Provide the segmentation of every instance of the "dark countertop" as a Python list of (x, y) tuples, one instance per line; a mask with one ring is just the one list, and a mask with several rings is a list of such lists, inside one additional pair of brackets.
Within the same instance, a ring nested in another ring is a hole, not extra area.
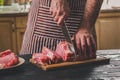
[(0, 73), (0, 80), (120, 80), (120, 50), (98, 50), (97, 53), (97, 55), (106, 57), (111, 58), (109, 64), (100, 65), (92, 66), (88, 66), (84, 67), (76, 68), (61, 70), (49, 71), (47, 72), (43, 71), (39, 68), (35, 66), (30, 63), (29, 62), (29, 58), (31, 58), (31, 55), (22, 55), (21, 57), (25, 59), (26, 61), (23, 65), (12, 69), (5, 70), (1, 70)]

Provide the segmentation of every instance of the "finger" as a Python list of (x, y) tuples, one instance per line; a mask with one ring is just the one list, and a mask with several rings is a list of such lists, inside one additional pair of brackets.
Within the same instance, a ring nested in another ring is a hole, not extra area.
[(64, 14), (60, 16), (58, 20), (58, 24), (60, 25), (64, 22), (65, 18), (65, 15)]
[(54, 19), (58, 24), (58, 21), (60, 17), (60, 10), (57, 10), (55, 17), (54, 15)]
[(80, 38), (75, 38), (76, 45), (77, 49), (77, 51), (80, 55), (81, 51), (81, 42)]
[(97, 49), (95, 40), (93, 36), (91, 36), (92, 46), (93, 57), (96, 57), (96, 49)]
[(96, 52), (96, 44), (95, 40), (93, 36), (91, 36), (92, 47), (93, 45), (92, 50), (94, 52)]
[(57, 11), (55, 9), (52, 14), (52, 16), (54, 19), (57, 14)]
[(53, 14), (53, 9), (54, 8), (50, 7), (50, 13)]
[(89, 58), (92, 57), (93, 52), (92, 51), (92, 46), (91, 37), (87, 37), (86, 39), (87, 45), (87, 53)]
[(85, 37), (84, 35), (81, 39), (81, 43), (82, 53), (86, 53), (86, 44)]
[(76, 44), (78, 51), (80, 50), (81, 40), (79, 38), (75, 38)]
[(79, 39), (79, 43), (80, 41), (79, 46), (79, 53), (81, 56), (82, 52), (81, 41), (80, 37)]
[(56, 15), (54, 19), (54, 21), (56, 21), (58, 25), (59, 16)]
[(81, 46), (83, 59), (86, 59), (87, 58), (86, 51), (86, 42), (85, 37), (84, 35), (81, 39)]
[(74, 36), (70, 39), (73, 40), (74, 40)]

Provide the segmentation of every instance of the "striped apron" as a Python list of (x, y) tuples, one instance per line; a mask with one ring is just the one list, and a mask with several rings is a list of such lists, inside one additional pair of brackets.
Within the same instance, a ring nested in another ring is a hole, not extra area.
[[(61, 26), (60, 28), (55, 21), (54, 21), (52, 16), (51, 15), (49, 10), (50, 6), (51, 0), (32, 0), (32, 2), (29, 14), (28, 15), (28, 19), (27, 26), (24, 36), (22, 45), (21, 49), (20, 54), (28, 54), (37, 53), (41, 52), (43, 46), (44, 46), (50, 49), (54, 50), (56, 49), (56, 45), (61, 41), (65, 40), (64, 36), (61, 30)], [(78, 28), (82, 20), (83, 14), (84, 14), (84, 10), (86, 2), (86, 0), (67, 0), (70, 8), (70, 13), (66, 21), (66, 24), (70, 33), (71, 37), (74, 35)]]

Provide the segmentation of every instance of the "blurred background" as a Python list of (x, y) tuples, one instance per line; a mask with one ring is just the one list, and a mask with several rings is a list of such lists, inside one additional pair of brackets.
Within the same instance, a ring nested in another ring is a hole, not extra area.
[(114, 9), (112, 8), (119, 9), (120, 7), (120, 0), (104, 0), (103, 4), (101, 9)]
[[(1, 11), (9, 10), (18, 11), (26, 11), (27, 10), (28, 12), (28, 9), (30, 6), (32, 0), (0, 0), (0, 7)], [(119, 9), (120, 7), (120, 1), (118, 0), (104, 0), (103, 4), (101, 8), (101, 10), (105, 10), (108, 9), (106, 10), (111, 9)], [(12, 7), (11, 9), (9, 8)], [(3, 6), (4, 6), (4, 7), (3, 8)], [(7, 9), (8, 8), (10, 9)], [(22, 9), (21, 10), (21, 8), (22, 8)], [(27, 9), (26, 10), (26, 8), (27, 8)]]
[(0, 0), (0, 11), (21, 11), (19, 12), (28, 11), (29, 10), (31, 2), (31, 0)]

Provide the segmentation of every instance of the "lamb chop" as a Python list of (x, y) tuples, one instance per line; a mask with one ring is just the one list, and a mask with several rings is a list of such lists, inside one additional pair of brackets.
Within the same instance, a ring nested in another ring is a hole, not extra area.
[(9, 68), (9, 67), (14, 65), (18, 63), (19, 61), (17, 55), (10, 50), (7, 50), (0, 53), (0, 68)]

